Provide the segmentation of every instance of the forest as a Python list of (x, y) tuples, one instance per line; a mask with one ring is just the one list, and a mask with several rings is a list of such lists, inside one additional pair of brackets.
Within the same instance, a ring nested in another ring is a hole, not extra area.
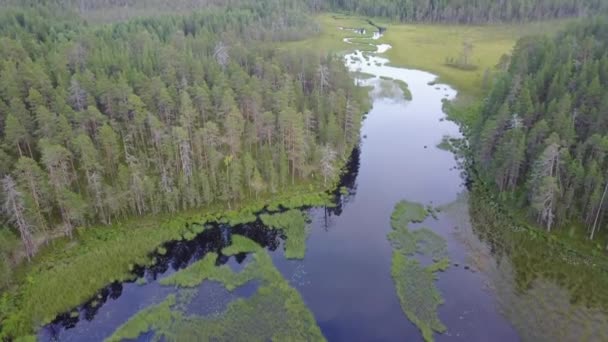
[(2, 221), (10, 224), (10, 233), (3, 229), (2, 235), (17, 233), (29, 259), (43, 242), (55, 236), (71, 236), (75, 227), (111, 223), (128, 217), (175, 212), (219, 202), (229, 205), (245, 198), (279, 192), (295, 183), (323, 184), (331, 180), (358, 140), (364, 98), (348, 76), (341, 62), (335, 58), (276, 51), (271, 44), (311, 33), (305, 17), (286, 7), (270, 6), (273, 1), (243, 1), (238, 10), (213, 9), (184, 16), (145, 18), (103, 26), (90, 26), (52, 8), (3, 10), (0, 14), (0, 135), (3, 147), (0, 151), (3, 203)]
[(383, 17), (402, 22), (430, 22), (472, 24), (507, 22), (524, 22), (569, 17), (576, 17), (604, 13), (608, 8), (608, 3), (601, 0), (479, 0), (475, 1), (465, 0), (327, 0), (326, 5), (335, 10), (342, 10), (356, 13), (361, 15)]
[[(91, 325), (91, 333), (107, 322), (93, 320), (104, 304), (119, 299), (125, 284), (125, 297), (144, 309), (144, 296), (161, 292), (136, 290), (173, 272), (184, 283), (221, 272), (248, 280), (267, 276), (274, 281), (246, 301), (242, 297), (230, 304), (252, 331), (260, 331), (257, 319), (286, 331), (306, 324), (319, 340), (341, 323), (354, 335), (354, 326), (369, 318), (373, 329), (361, 324), (359, 331), (377, 333), (378, 320), (391, 325), (387, 317), (411, 320), (428, 342), (438, 333), (455, 331), (447, 314), (461, 314), (461, 303), (448, 313), (438, 310), (444, 298), (464, 300), (459, 287), (445, 288), (450, 278), (471, 281), (471, 291), (487, 291), (472, 274), (494, 266), (494, 242), (486, 242), (478, 227), (465, 227), (450, 218), (450, 211), (462, 204), (464, 218), (498, 235), (513, 250), (525, 245), (513, 260), (498, 259), (497, 264), (516, 273), (518, 295), (544, 281), (567, 277), (536, 260), (551, 260), (558, 248), (570, 257), (566, 239), (532, 229), (514, 239), (508, 229), (526, 220), (548, 232), (579, 237), (580, 249), (603, 258), (595, 243), (606, 236), (608, 197), (608, 19), (594, 17), (608, 11), (605, 0), (65, 0), (0, 0), (0, 340), (39, 337), (57, 327), (59, 336), (80, 321)], [(357, 322), (316, 322), (340, 296), (323, 297), (334, 287), (362, 300), (385, 301), (398, 310), (357, 316)], [(432, 140), (449, 125), (466, 135), (462, 141), (469, 170)], [(174, 316), (189, 322), (210, 322), (207, 316), (189, 316), (172, 300), (183, 295), (193, 300), (195, 292), (182, 291), (166, 276), (175, 293), (139, 314), (170, 307)], [(524, 37), (510, 50), (518, 36), (496, 34), (504, 28), (517, 28), (529, 35), (527, 23), (556, 23), (550, 29), (582, 17), (560, 33)], [(356, 291), (378, 269), (390, 283), (369, 298)], [(399, 84), (410, 96), (373, 95), (380, 79), (386, 85)], [(499, 211), (494, 199), (518, 219), (496, 219), (478, 214)], [(534, 272), (524, 274), (519, 267), (538, 245)], [(581, 252), (587, 277), (605, 276)], [(604, 301), (603, 281), (593, 282), (589, 298)], [(468, 88), (442, 76), (435, 68), (447, 66)], [(475, 254), (462, 242), (471, 235), (487, 254)], [(291, 196), (300, 190), (320, 201), (304, 204)], [(461, 46), (463, 51), (448, 51), (436, 34)], [(310, 273), (301, 265), (276, 260), (309, 258)], [(428, 64), (408, 65), (416, 48)], [(249, 259), (250, 275), (230, 268)], [(442, 256), (429, 266), (416, 259), (426, 255)], [(482, 59), (496, 62), (485, 71), (472, 64)], [(455, 26), (463, 30), (462, 43), (448, 31)], [(376, 109), (376, 121), (363, 128), (363, 120)], [(468, 118), (459, 128), (451, 110)], [(426, 213), (411, 221), (404, 214), (412, 210)], [(141, 330), (136, 316), (124, 324)], [(577, 305), (576, 295), (563, 297), (568, 304)], [(259, 230), (273, 239), (260, 244)], [(472, 34), (473, 29), (493, 31), (486, 36)], [(480, 188), (492, 201), (474, 197)], [(346, 51), (325, 55), (329, 46)], [(380, 215), (386, 208), (395, 209), (392, 216)], [(233, 325), (227, 331), (248, 335)], [(408, 231), (407, 223), (425, 224)], [(573, 285), (580, 294), (590, 287)], [(313, 233), (316, 247), (306, 241)], [(543, 236), (552, 244), (539, 245)]]
[(608, 181), (606, 175), (608, 144), (608, 116), (608, 100), (605, 95), (608, 89), (608, 20), (595, 18), (588, 23), (575, 24), (553, 38), (531, 37), (520, 40), (514, 50), (508, 71), (497, 79), (482, 108), (481, 121), (472, 143), (478, 165), (501, 193), (502, 197), (536, 221), (549, 231), (558, 227), (579, 227), (592, 240), (605, 224)]

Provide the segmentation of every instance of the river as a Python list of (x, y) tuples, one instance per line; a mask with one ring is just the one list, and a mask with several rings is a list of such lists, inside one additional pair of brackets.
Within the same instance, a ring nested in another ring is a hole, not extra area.
[[(526, 326), (517, 320), (531, 305), (517, 306), (518, 290), (505, 279), (512, 279), (513, 265), (498, 260), (488, 242), (478, 237), (470, 224), (467, 192), (461, 170), (454, 155), (438, 147), (444, 136), (460, 137), (458, 126), (447, 119), (442, 109), (443, 101), (455, 98), (457, 92), (447, 85), (434, 83), (436, 76), (426, 72), (388, 66), (389, 61), (378, 54), (366, 54), (358, 51), (344, 57), (350, 71), (369, 74), (369, 78), (356, 80), (361, 84), (372, 87), (373, 107), (363, 122), (360, 147), (354, 153), (342, 182), (348, 191), (340, 196), (338, 208), (307, 208), (310, 220), (306, 254), (304, 260), (288, 260), (284, 257), (280, 232), (264, 227), (260, 222), (236, 227), (217, 227), (204, 232), (193, 241), (168, 243), (166, 253), (153, 268), (135, 270), (147, 283), (114, 284), (101, 291), (94, 306), (88, 303), (79, 308), (79, 315), (65, 314), (39, 332), (40, 340), (85, 341), (102, 340), (141, 309), (161, 301), (176, 289), (159, 285), (158, 280), (172, 274), (204, 256), (209, 251), (218, 251), (227, 244), (230, 234), (242, 234), (251, 237), (268, 249), (275, 265), (292, 287), (297, 289), (316, 320), (324, 336), (331, 341), (423, 341), (418, 328), (410, 322), (402, 311), (391, 274), (392, 249), (387, 238), (392, 210), (397, 202), (404, 199), (443, 208), (437, 216), (420, 223), (447, 240), (451, 267), (438, 275), (437, 285), (445, 302), (439, 307), (439, 317), (448, 329), (444, 334), (435, 334), (435, 340), (490, 341), (516, 341), (534, 336), (540, 340), (551, 340), (551, 333), (536, 335), (525, 332), (536, 324), (566, 322), (568, 317), (540, 319), (554, 308), (550, 306), (533, 317), (540, 321)], [(248, 284), (230, 293), (217, 283), (206, 282), (197, 290), (198, 314), (221, 311), (227, 302), (239, 297), (246, 297), (257, 290), (255, 284)], [(605, 313), (576, 308), (579, 316), (595, 314), (598, 330), (605, 326)], [(407, 101), (396, 83), (379, 77), (405, 81), (413, 98)], [(223, 257), (222, 262), (236, 269), (241, 268), (244, 257)], [(144, 334), (138, 340), (150, 340), (151, 334)], [(378, 49), (385, 51), (391, 46), (381, 45)]]

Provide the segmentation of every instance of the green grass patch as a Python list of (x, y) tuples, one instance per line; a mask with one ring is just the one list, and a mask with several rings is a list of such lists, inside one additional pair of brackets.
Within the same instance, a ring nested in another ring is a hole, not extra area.
[(306, 241), (308, 237), (307, 222), (307, 217), (302, 211), (293, 209), (286, 212), (271, 214), (264, 214), (260, 215), (262, 222), (269, 227), (282, 230), (286, 236), (285, 247), (285, 256), (289, 259), (304, 259), (306, 248)]
[(228, 256), (235, 255), (241, 253), (249, 253), (257, 251), (262, 247), (254, 241), (246, 237), (239, 235), (231, 235), (231, 245), (227, 247), (222, 249), (222, 254)]
[[(290, 49), (288, 50), (299, 49), (303, 49), (309, 51), (317, 51), (319, 55), (336, 54), (343, 54), (357, 49), (371, 51), (376, 51), (375, 47), (369, 45), (353, 44), (344, 43), (344, 38), (356, 38), (356, 41), (367, 38), (371, 38), (377, 29), (368, 23), (366, 19), (362, 17), (332, 14), (319, 14), (315, 19), (319, 25), (320, 29), (319, 34), (303, 40), (280, 44), (279, 48)], [(362, 28), (366, 30), (366, 35), (360, 35), (350, 30), (340, 30), (340, 27), (347, 28)]]
[[(390, 60), (392, 65), (408, 67), (428, 71), (438, 75), (440, 80), (455, 87), (466, 96), (480, 97), (484, 93), (483, 84), (485, 70), (493, 71), (503, 54), (510, 54), (512, 49), (519, 38), (526, 35), (553, 33), (566, 26), (569, 20), (560, 20), (543, 22), (522, 24), (518, 23), (510, 24), (486, 25), (473, 26), (469, 25), (411, 24), (395, 24), (387, 25), (387, 30), (379, 42), (389, 44), (393, 47), (385, 53)], [(469, 57), (469, 63), (477, 66), (475, 70), (456, 68), (446, 64), (446, 58), (461, 55), (464, 41), (470, 41), (473, 47)]]
[[(175, 295), (170, 295), (160, 304), (151, 306), (141, 311), (120, 327), (106, 341), (120, 341), (126, 339), (134, 339), (146, 332), (154, 332), (155, 338), (170, 341), (210, 341), (215, 340), (238, 341), (321, 341), (325, 340), (312, 314), (307, 308), (297, 290), (293, 289), (274, 266), (270, 257), (264, 250), (260, 249), (254, 255), (254, 260), (240, 273), (231, 272), (234, 278), (246, 272), (246, 278), (262, 280), (262, 285), (252, 297), (245, 299), (239, 299), (230, 303), (224, 312), (207, 316), (186, 315)], [(193, 267), (180, 271), (193, 273), (200, 271), (206, 274), (210, 271), (208, 267), (198, 269)]]
[(439, 319), (437, 313), (438, 306), (443, 303), (441, 296), (435, 285), (436, 276), (434, 272), (421, 266), (417, 260), (409, 258), (398, 252), (394, 252), (392, 260), (391, 273), (395, 283), (396, 289), (402, 308), (408, 319), (418, 327), (421, 331), (425, 341), (433, 341), (433, 332), (444, 332), (446, 328)]
[[(387, 235), (393, 249), (391, 272), (402, 309), (410, 321), (419, 328), (425, 341), (433, 341), (433, 332), (443, 333), (446, 329), (438, 318), (437, 309), (443, 302), (441, 295), (435, 285), (436, 273), (447, 269), (450, 264), (447, 251), (447, 243), (444, 238), (427, 228), (411, 230), (408, 225), (415, 222), (422, 222), (429, 214), (430, 210), (418, 203), (402, 201), (395, 205), (391, 218), (391, 225), (393, 230)], [(422, 266), (419, 261), (413, 258), (416, 254), (433, 258), (433, 263), (426, 267)]]
[(326, 192), (311, 191), (313, 192), (302, 193), (278, 195), (273, 198), (266, 207), (270, 211), (276, 211), (282, 208), (285, 209), (290, 209), (308, 207), (330, 207), (335, 206), (332, 196)]
[(204, 281), (209, 280), (220, 282), (230, 291), (231, 291), (251, 280), (250, 273), (245, 271), (235, 274), (228, 265), (216, 266), (218, 254), (211, 252), (206, 254), (204, 258), (194, 263), (185, 269), (159, 281), (160, 285), (174, 285), (180, 287), (196, 287)]
[(398, 202), (395, 206), (391, 216), (391, 226), (395, 229), (403, 228), (407, 228), (410, 223), (422, 222), (428, 216), (428, 212), (424, 206), (418, 203), (403, 200), (403, 201)]

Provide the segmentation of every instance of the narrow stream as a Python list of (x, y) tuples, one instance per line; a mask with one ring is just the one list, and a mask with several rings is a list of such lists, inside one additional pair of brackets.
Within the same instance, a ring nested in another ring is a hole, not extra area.
[[(487, 249), (485, 244), (471, 235), (464, 181), (454, 155), (437, 147), (444, 136), (460, 137), (457, 125), (445, 119), (442, 102), (456, 97), (456, 91), (448, 86), (434, 83), (436, 76), (426, 72), (388, 66), (388, 60), (378, 55), (358, 51), (344, 57), (349, 70), (370, 74), (370, 78), (356, 80), (362, 84), (372, 87), (373, 107), (363, 123), (360, 148), (355, 151), (343, 182), (349, 193), (341, 196), (337, 209), (313, 208), (308, 210), (310, 235), (304, 260), (292, 261), (284, 258), (280, 232), (264, 227), (260, 222), (236, 227), (217, 227), (204, 232), (193, 241), (169, 243), (166, 255), (151, 269), (137, 271), (148, 280), (145, 285), (133, 283), (114, 284), (103, 290), (97, 300), (104, 303), (93, 308), (89, 303), (80, 308), (80, 316), (63, 315), (39, 332), (40, 340), (85, 341), (101, 341), (138, 311), (165, 298), (174, 288), (160, 286), (157, 281), (188, 265), (210, 251), (219, 252), (226, 244), (228, 234), (243, 234), (268, 248), (276, 266), (291, 285), (298, 290), (317, 321), (324, 336), (330, 341), (423, 341), (418, 328), (408, 321), (400, 306), (390, 272), (392, 250), (386, 235), (391, 230), (390, 218), (394, 205), (402, 199), (445, 208), (437, 216), (422, 223), (447, 240), (452, 267), (438, 275), (437, 285), (445, 301), (439, 310), (439, 317), (447, 327), (447, 332), (435, 335), (436, 340), (489, 341), (518, 341), (521, 336), (501, 312), (502, 305), (492, 289), (490, 279), (483, 265), (473, 262), (472, 252)], [(230, 293), (214, 282), (205, 282), (198, 293), (198, 312), (219, 312), (231, 299), (250, 296), (255, 290), (255, 284), (242, 287)], [(412, 96), (411, 102), (405, 99), (396, 83), (385, 78), (406, 81)], [(242, 268), (243, 258), (224, 257), (223, 262), (236, 269)], [(496, 264), (492, 254), (487, 253), (488, 264)], [(379, 45), (379, 52), (385, 52), (391, 46)], [(138, 340), (149, 340), (151, 336), (145, 335)]]

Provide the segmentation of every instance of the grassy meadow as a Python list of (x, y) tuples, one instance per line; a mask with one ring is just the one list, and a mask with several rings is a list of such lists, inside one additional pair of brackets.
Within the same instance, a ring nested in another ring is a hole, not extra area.
[[(476, 26), (465, 25), (417, 24), (394, 24), (372, 19), (377, 24), (388, 29), (378, 43), (387, 43), (393, 47), (385, 53), (394, 66), (414, 68), (431, 72), (439, 76), (439, 80), (456, 88), (466, 98), (473, 97), (478, 98), (484, 91), (482, 85), (485, 70), (493, 71), (503, 54), (509, 54), (519, 38), (526, 35), (553, 33), (566, 26), (569, 21), (564, 20), (523, 24), (508, 24)], [(355, 49), (370, 49), (368, 45), (344, 43), (343, 39), (349, 37), (371, 37), (376, 28), (369, 24), (367, 18), (340, 14), (323, 14), (316, 17), (320, 30), (319, 34), (308, 39), (287, 44), (287, 48), (317, 49), (320, 54), (335, 53), (342, 53)], [(476, 70), (463, 70), (446, 65), (446, 58), (457, 58), (462, 53), (464, 41), (472, 42), (473, 47), (470, 57), (470, 63), (476, 66)], [(366, 35), (358, 35), (352, 31), (340, 30), (339, 27), (366, 29)]]
[[(519, 38), (526, 35), (542, 34), (555, 32), (566, 25), (568, 21), (553, 21), (540, 23), (499, 25), (473, 26), (455, 25), (424, 25), (420, 24), (412, 25), (385, 25), (389, 28), (380, 41), (394, 46), (385, 53), (394, 65), (414, 68), (432, 72), (438, 75), (440, 81), (455, 87), (466, 95), (478, 96), (483, 93), (483, 77), (485, 70), (493, 71), (504, 54), (509, 54)], [(472, 42), (473, 46), (470, 59), (470, 63), (476, 66), (476, 70), (463, 70), (446, 65), (446, 58), (457, 58), (463, 52), (463, 44), (466, 41)]]

